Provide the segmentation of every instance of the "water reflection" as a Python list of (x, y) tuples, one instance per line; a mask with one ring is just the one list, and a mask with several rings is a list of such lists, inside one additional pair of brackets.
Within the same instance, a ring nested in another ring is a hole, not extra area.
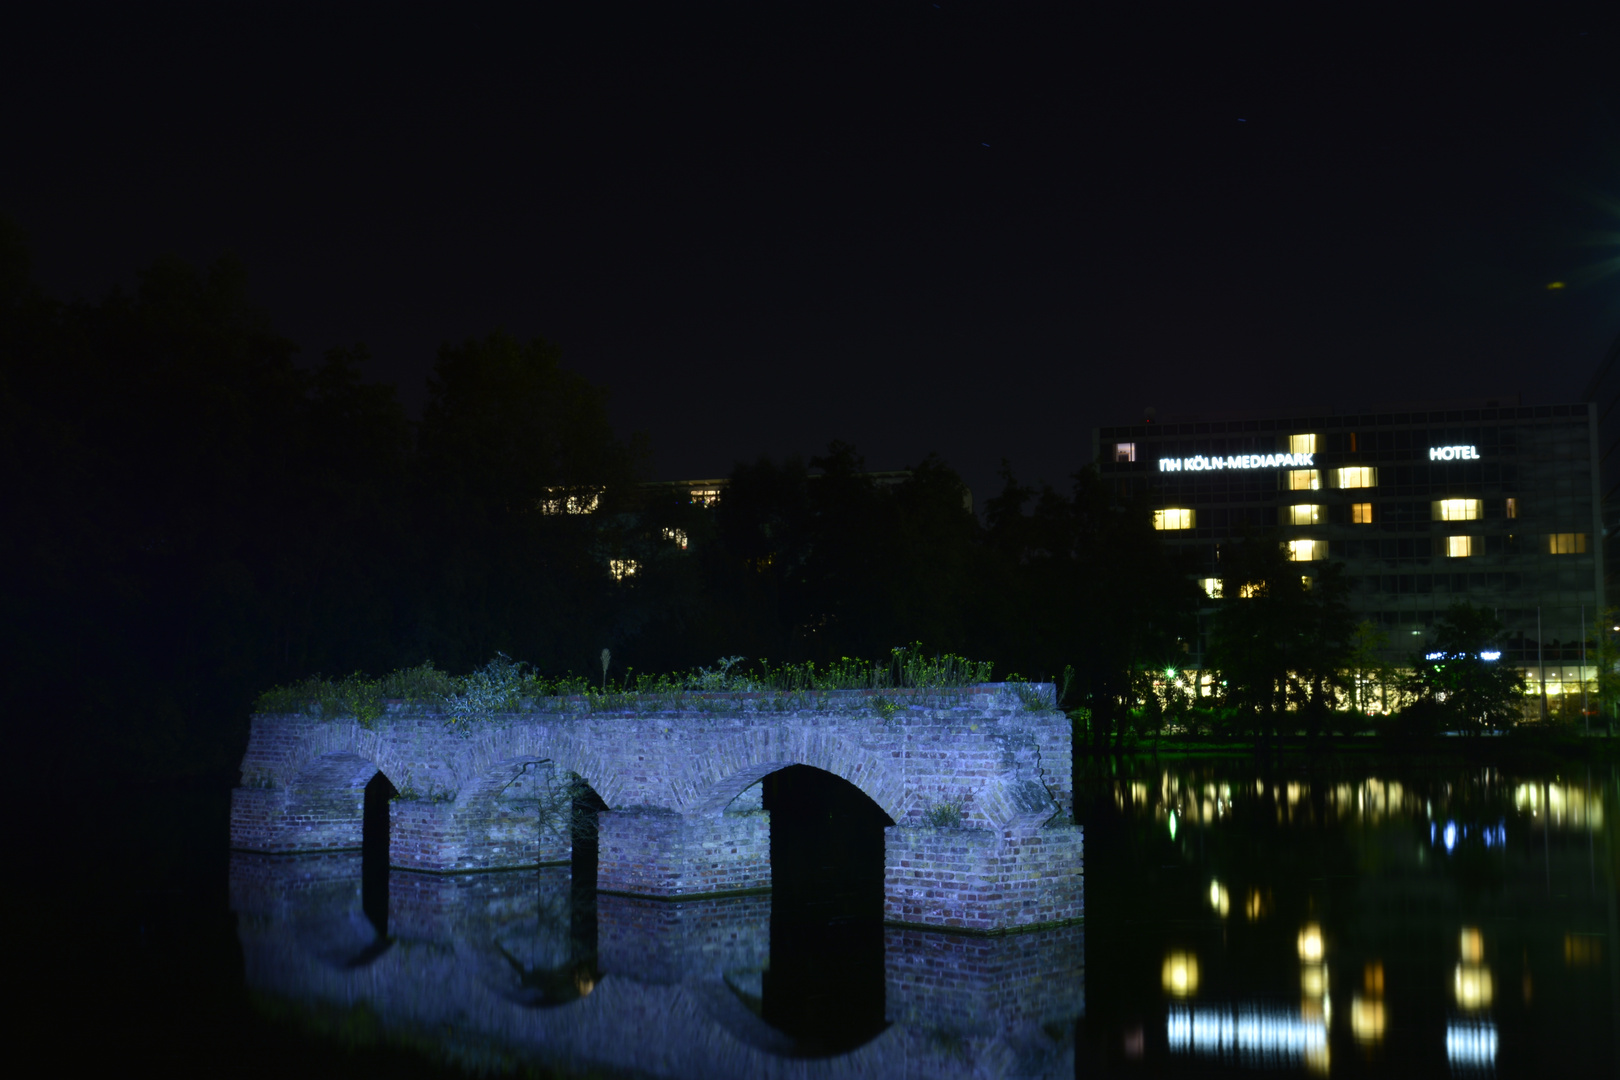
[[(1080, 926), (984, 939), (879, 926), (807, 942), (775, 941), (769, 894), (672, 904), (574, 889), (567, 867), (444, 877), (396, 872), (387, 877), (387, 921), (367, 917), (360, 854), (285, 857), (235, 854), (231, 866), (231, 894), (249, 987), (332, 1020), (361, 1009), (387, 1038), (478, 1070), (526, 1060), (560, 1070), (672, 1077), (961, 1076), (1073, 1076), (1074, 1022), (1084, 1011), (1084, 934)], [(879, 994), (849, 993), (845, 1008), (828, 1011), (821, 983), (863, 984), (869, 969), (879, 980)]]
[(1325, 1060), (1327, 1052), (1327, 1028), (1324, 1020), (1254, 1007), (1234, 1008), (1172, 1008), (1167, 1023), (1167, 1041), (1172, 1052), (1198, 1054), (1221, 1058), (1252, 1067), (1271, 1067), (1288, 1064), (1314, 1065)]
[(1164, 990), (1173, 997), (1182, 998), (1196, 995), (1198, 987), (1198, 963), (1195, 955), (1181, 951), (1173, 951), (1166, 956), (1163, 967), (1162, 978)]
[(1100, 1073), (1198, 1075), (1212, 1066), (1352, 1075), (1539, 1074), (1551, 1061), (1590, 1075), (1620, 1075), (1619, 847), (1607, 826), (1620, 809), (1620, 773), (1606, 765), (1575, 776), (1433, 762), (1421, 768), (1366, 767), (1354, 760), (1257, 768), (1227, 759), (1161, 764), (1099, 783), (1092, 795), (1087, 858), (1089, 922), (1108, 931), (1092, 937), (1089, 959), (1094, 981), (1112, 992), (1095, 1000), (1082, 1028), (1082, 1056)]

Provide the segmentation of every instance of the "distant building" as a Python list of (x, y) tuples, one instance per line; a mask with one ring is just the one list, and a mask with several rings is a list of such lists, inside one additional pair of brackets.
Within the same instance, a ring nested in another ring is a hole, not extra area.
[[(1422, 653), (1437, 619), (1456, 601), (1492, 608), (1508, 630), (1500, 661), (1525, 671), (1533, 690), (1578, 694), (1596, 670), (1582, 662), (1586, 630), (1604, 606), (1603, 522), (1600, 516), (1598, 405), (1588, 403), (1526, 407), (1504, 398), (1347, 411), (1316, 409), (1275, 416), (1181, 417), (1097, 429), (1094, 446), (1100, 471), (1122, 493), (1149, 499), (1166, 542), (1191, 553), (1213, 610), (1220, 601), (1221, 552), (1245, 535), (1272, 529), (1306, 578), (1329, 560), (1343, 564), (1353, 611), (1389, 634), (1388, 661), (1401, 662)], [(1612, 353), (1605, 371), (1611, 407), (1619, 377)], [(1190, 660), (1200, 667), (1208, 636), (1201, 631)]]
[[(650, 488), (666, 488), (685, 493), (694, 503), (706, 506), (712, 505), (719, 500), (730, 483), (729, 478), (704, 479), (649, 482), (643, 486)], [(909, 481), (913, 475), (912, 470), (890, 470), (861, 473), (860, 476), (871, 481), (878, 487), (894, 487)], [(974, 510), (972, 491), (964, 485), (962, 489), (964, 508), (970, 513)], [(819, 475), (813, 475), (808, 478), (814, 480), (819, 479)]]
[(1607, 597), (1620, 600), (1615, 574), (1620, 573), (1620, 337), (1617, 337), (1581, 399), (1596, 407), (1599, 482), (1601, 499), (1603, 561), (1607, 577), (1605, 582)]

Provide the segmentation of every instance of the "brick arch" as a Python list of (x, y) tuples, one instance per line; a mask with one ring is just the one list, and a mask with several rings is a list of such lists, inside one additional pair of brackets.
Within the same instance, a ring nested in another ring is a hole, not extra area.
[(398, 789), (410, 774), (408, 763), (400, 759), (392, 742), (384, 738), (380, 732), (368, 730), (353, 722), (312, 724), (303, 734), (294, 750), (287, 755), (283, 771), (276, 779), (282, 787), (290, 789), (310, 786), (332, 766), (328, 763), (337, 759), (357, 758), (369, 764), (372, 770), (361, 785), (379, 771)]
[(892, 764), (892, 759), (846, 738), (815, 731), (798, 740), (770, 740), (743, 734), (728, 739), (698, 762), (691, 782), (676, 792), (682, 813), (721, 813), (737, 796), (769, 774), (793, 765), (807, 765), (835, 775), (861, 790), (895, 822), (903, 821), (913, 802), (901, 771)]
[(305, 754), (280, 793), (264, 793), (279, 800), (279, 813), (284, 816), (288, 827), (273, 847), (278, 850), (358, 850), (363, 844), (366, 789), (372, 779), (383, 772), (371, 758), (341, 743), (328, 743), (317, 748), (326, 752)]
[(588, 740), (573, 737), (550, 730), (515, 724), (501, 726), (468, 737), (448, 764), (455, 783), (457, 805), (484, 798), (509, 778), (516, 765), (524, 761), (549, 761), (559, 771), (579, 775), (610, 808), (620, 798), (624, 785), (622, 779), (610, 765), (605, 755), (593, 749)]

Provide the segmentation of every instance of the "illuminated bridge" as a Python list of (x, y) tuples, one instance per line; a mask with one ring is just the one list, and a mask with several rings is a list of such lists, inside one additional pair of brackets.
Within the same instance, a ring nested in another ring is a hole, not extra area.
[(389, 863), (396, 869), (440, 874), (546, 865), (571, 859), (573, 799), (586, 784), (608, 808), (598, 818), (598, 889), (635, 896), (684, 899), (760, 891), (771, 886), (770, 815), (762, 806), (761, 779), (791, 765), (811, 766), (843, 779), (868, 796), (892, 822), (885, 830), (884, 917), (895, 924), (992, 932), (1070, 922), (1083, 917), (1083, 836), (1072, 820), (1071, 727), (1049, 684), (988, 684), (949, 690), (837, 691), (794, 695), (767, 693), (689, 694), (678, 698), (550, 699), (543, 707), (452, 723), (442, 714), (395, 705), (367, 727), (351, 717), (256, 714), (232, 805), (231, 839), (236, 850), (269, 853), (352, 850), (363, 844), (368, 787), (380, 772), (398, 793), (388, 804)]

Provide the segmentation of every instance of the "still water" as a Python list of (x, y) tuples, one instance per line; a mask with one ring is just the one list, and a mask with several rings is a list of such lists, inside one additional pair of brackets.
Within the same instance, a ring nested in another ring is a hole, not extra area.
[(1088, 845), (1088, 1015), (1083, 1023), (1080, 1072), (1200, 1075), (1229, 1069), (1320, 1075), (1545, 1075), (1553, 1065), (1569, 1075), (1620, 1076), (1620, 957), (1617, 953), (1616, 783), (1612, 766), (1529, 773), (1482, 765), (1377, 767), (1353, 760), (1259, 768), (1234, 761), (1141, 762), (1093, 780)]
[(806, 782), (773, 810), (777, 893), (673, 905), (595, 893), (575, 867), (439, 878), (395, 872), (363, 853), (274, 858), (225, 851), (225, 790), (125, 792), (115, 808), (82, 800), (61, 809), (61, 825), (97, 839), (15, 878), (7, 892), (8, 968), (34, 988), (18, 1025), (70, 1057), (120, 1066), (154, 1063), (183, 1074), (642, 1076), (660, 1077), (1294, 1075), (1531, 1076), (1620, 1074), (1617, 777), (1612, 765), (1524, 771), (1461, 763), (1388, 766), (1353, 757), (1318, 761), (1140, 760), (1095, 764), (1077, 786), (1087, 837), (1086, 924), (991, 939), (884, 928), (878, 918), (880, 821), (855, 790)]

